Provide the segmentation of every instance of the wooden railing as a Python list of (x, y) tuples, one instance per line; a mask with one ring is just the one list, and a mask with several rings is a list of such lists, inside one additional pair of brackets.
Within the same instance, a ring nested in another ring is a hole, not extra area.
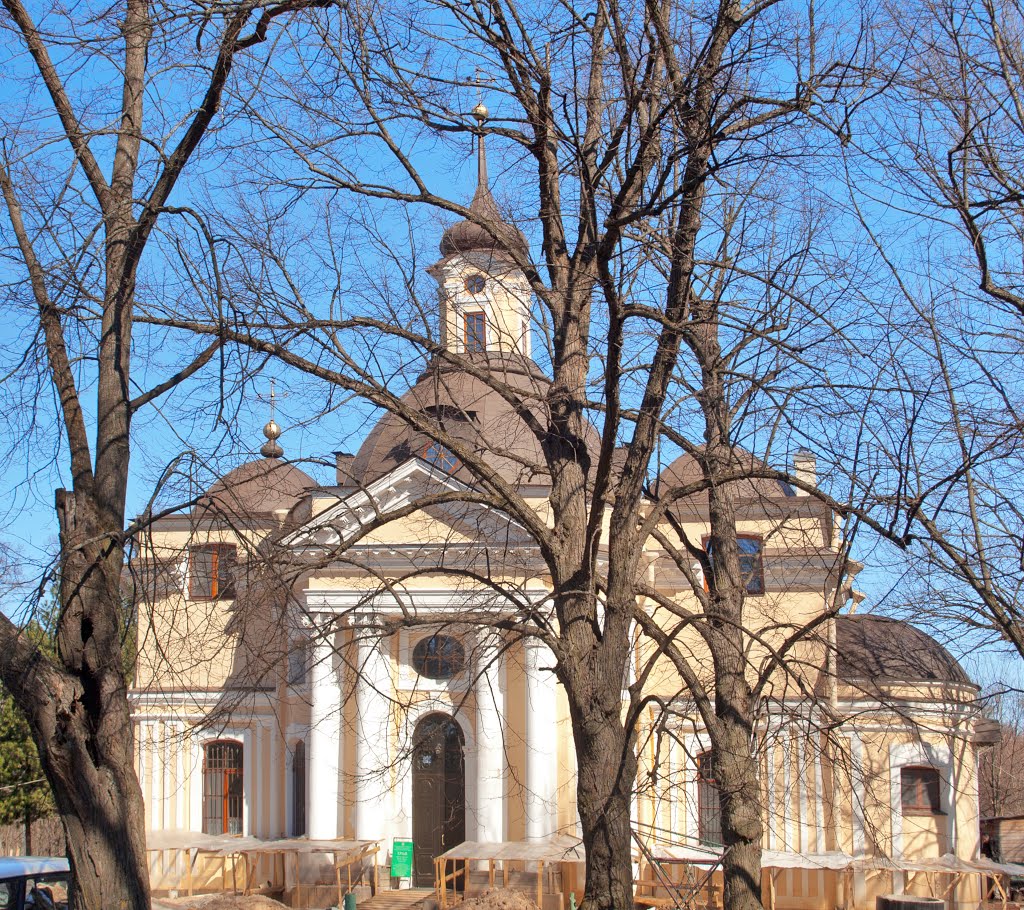
[[(468, 882), (468, 863), (464, 860), (441, 857), (434, 860), (435, 872), (435, 887), (438, 893), (438, 897), (442, 910), (448, 906), (448, 885), (451, 881), (453, 896), (458, 894), (458, 881), (461, 876), (464, 893)], [(450, 874), (447, 870), (449, 862), (453, 868)]]

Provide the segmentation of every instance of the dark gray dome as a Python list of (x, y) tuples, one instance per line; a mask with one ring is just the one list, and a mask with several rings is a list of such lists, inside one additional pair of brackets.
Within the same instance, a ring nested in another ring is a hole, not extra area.
[[(516, 484), (547, 483), (547, 465), (541, 445), (535, 434), (509, 401), (483, 380), (441, 361), (434, 361), (413, 387), (401, 397), (403, 404), (425, 414), (447, 432), (484, 457), (489, 465), (505, 480)], [(449, 467), (436, 461), (437, 449), (431, 437), (412, 428), (398, 415), (388, 412), (378, 422), (358, 450), (350, 470), (353, 482), (366, 486), (415, 456), (434, 462), (444, 469)], [(497, 382), (507, 385), (532, 403), (527, 406), (543, 421), (543, 401), (549, 381), (530, 359), (492, 351), (463, 355), (489, 371)], [(453, 475), (467, 482), (473, 482), (473, 475), (464, 465), (450, 465)]]
[(847, 682), (934, 682), (972, 685), (971, 680), (959, 664), (946, 649), (928, 634), (905, 621), (867, 614), (859, 615), (844, 614), (836, 617), (837, 674), (840, 680)]
[[(704, 446), (697, 448), (697, 455), (685, 454), (674, 460), (659, 476), (659, 492), (663, 495), (669, 494), (672, 490), (698, 486), (704, 482), (704, 473), (698, 458)], [(749, 477), (729, 482), (737, 502), (761, 501), (765, 503), (794, 496), (792, 488), (786, 483), (768, 477)], [(703, 515), (707, 511), (709, 504), (707, 490), (700, 490), (678, 500), (678, 509)], [(734, 450), (737, 460), (737, 471), (768, 472), (768, 467), (763, 461), (737, 446)]]
[(208, 516), (219, 514), (242, 516), (266, 516), (282, 510), (290, 510), (317, 483), (300, 469), (277, 458), (262, 458), (240, 465), (215, 482), (196, 505), (196, 512)]

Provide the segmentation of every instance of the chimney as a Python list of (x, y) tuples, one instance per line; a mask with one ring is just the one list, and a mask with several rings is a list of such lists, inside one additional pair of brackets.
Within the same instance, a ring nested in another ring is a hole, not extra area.
[[(806, 449), (802, 448), (797, 451), (792, 460), (793, 475), (795, 479), (810, 487), (817, 487), (816, 455)], [(809, 495), (804, 489), (797, 488), (795, 493), (799, 496)]]
[(345, 452), (335, 452), (336, 466), (336, 483), (340, 486), (349, 486), (352, 482), (350, 472), (355, 457), (353, 454)]

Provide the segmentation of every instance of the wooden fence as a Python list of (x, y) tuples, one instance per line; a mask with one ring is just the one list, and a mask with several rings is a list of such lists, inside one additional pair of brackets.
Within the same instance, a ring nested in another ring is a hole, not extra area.
[(7, 856), (31, 855), (52, 856), (63, 856), (66, 852), (65, 838), (59, 816), (55, 815), (33, 820), (29, 831), (24, 823), (0, 826), (0, 855)]

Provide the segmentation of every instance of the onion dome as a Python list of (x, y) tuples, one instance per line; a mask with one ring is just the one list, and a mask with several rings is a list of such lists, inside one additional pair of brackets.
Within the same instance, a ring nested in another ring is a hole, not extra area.
[[(546, 461), (539, 441), (524, 419), (507, 400), (486, 382), (476, 376), (436, 360), (401, 399), (404, 405), (419, 411), (481, 456), (505, 480), (513, 484), (548, 483)], [(454, 455), (427, 435), (414, 429), (396, 414), (389, 412), (381, 418), (360, 447), (348, 471), (353, 482), (362, 485), (370, 484), (416, 456), (465, 482), (473, 482), (474, 476)], [(466, 355), (467, 359), (477, 361), (499, 382), (511, 387), (528, 400), (537, 401), (529, 407), (541, 418), (542, 402), (549, 381), (529, 358), (491, 351)]]
[(483, 224), (468, 220), (459, 221), (445, 230), (440, 243), (440, 252), (444, 257), (477, 252), (492, 254), (496, 252), (514, 252), (525, 258), (528, 254), (528, 244), (523, 233), (503, 220), (491, 193), (485, 184), (479, 184), (468, 210)]
[(278, 424), (271, 418), (262, 430), (267, 441), (262, 446), (260, 450), (261, 454), (267, 458), (281, 458), (284, 454), (283, 449), (277, 441), (280, 436), (282, 431)]
[(927, 682), (972, 685), (970, 678), (947, 650), (927, 633), (904, 621), (870, 614), (854, 615), (843, 614), (836, 617), (837, 676), (844, 682), (880, 684), (906, 682)]
[(528, 244), (522, 232), (504, 221), (488, 186), (485, 141), (483, 126), (489, 112), (483, 104), (479, 102), (471, 113), (477, 121), (478, 177), (477, 188), (468, 209), (475, 220), (461, 220), (444, 231), (440, 244), (440, 253), (445, 257), (470, 253), (516, 253), (525, 259), (528, 255)]

